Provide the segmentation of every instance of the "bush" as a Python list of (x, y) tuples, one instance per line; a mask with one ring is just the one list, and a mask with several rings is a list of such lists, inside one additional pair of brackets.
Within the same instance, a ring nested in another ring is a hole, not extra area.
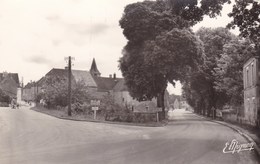
[(82, 104), (78, 102), (74, 103), (73, 103), (71, 107), (72, 111), (72, 113), (79, 114), (86, 114), (88, 115), (92, 113), (93, 111), (92, 112), (90, 104), (86, 103), (82, 103)]
[(8, 105), (11, 100), (11, 97), (5, 93), (1, 88), (0, 91), (0, 102), (2, 102), (4, 106), (7, 102)]
[[(66, 78), (50, 77), (46, 77), (45, 82), (43, 86), (44, 90), (44, 92), (39, 93), (36, 97), (36, 102), (38, 102), (39, 103), (42, 98), (45, 101), (47, 108), (57, 108), (58, 106), (63, 107), (69, 106), (68, 105), (68, 89), (67, 87), (68, 83), (68, 79)], [(82, 112), (81, 106), (85, 103), (90, 101), (91, 97), (88, 92), (88, 89), (84, 82), (80, 81), (76, 82), (72, 82), (71, 92), (71, 97), (72, 107), (75, 111), (76, 113), (81, 112)]]
[(0, 107), (9, 107), (9, 103), (5, 102), (0, 102)]

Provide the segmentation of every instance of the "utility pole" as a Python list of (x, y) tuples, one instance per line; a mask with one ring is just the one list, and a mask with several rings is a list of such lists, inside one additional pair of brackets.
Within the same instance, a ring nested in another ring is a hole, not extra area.
[(65, 60), (68, 60), (68, 116), (71, 116), (71, 60), (75, 58), (71, 58), (71, 56), (67, 57), (69, 58), (65, 58)]
[(68, 116), (71, 116), (71, 56), (69, 56), (68, 67)]

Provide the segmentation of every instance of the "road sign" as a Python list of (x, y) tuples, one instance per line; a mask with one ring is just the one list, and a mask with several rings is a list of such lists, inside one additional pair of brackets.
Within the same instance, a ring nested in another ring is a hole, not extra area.
[(92, 109), (94, 112), (94, 119), (96, 119), (96, 118), (98, 107), (94, 106), (93, 105)]
[(97, 111), (98, 109), (98, 107), (92, 107), (92, 110)]
[(90, 106), (99, 106), (100, 104), (100, 100), (91, 100), (90, 104), (92, 105)]

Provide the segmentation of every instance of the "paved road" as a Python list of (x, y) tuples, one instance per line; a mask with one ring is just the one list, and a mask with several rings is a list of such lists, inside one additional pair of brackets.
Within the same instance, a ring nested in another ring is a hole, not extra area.
[(151, 164), (155, 163), (162, 164), (208, 164), (212, 163), (221, 164), (232, 164), (239, 163), (243, 164), (258, 163), (255, 155), (253, 151), (244, 151), (239, 153), (229, 154), (222, 153), (225, 143), (233, 139), (237, 139), (241, 144), (247, 141), (237, 133), (227, 127), (211, 122), (205, 120), (191, 113), (180, 110), (168, 113), (171, 120), (168, 126), (151, 128), (152, 127), (140, 127), (120, 125), (60, 120), (28, 109), (22, 109), (16, 110), (12, 109), (0, 108), (0, 164), (96, 164), (108, 164), (112, 163), (123, 164), (140, 164), (138, 163)]

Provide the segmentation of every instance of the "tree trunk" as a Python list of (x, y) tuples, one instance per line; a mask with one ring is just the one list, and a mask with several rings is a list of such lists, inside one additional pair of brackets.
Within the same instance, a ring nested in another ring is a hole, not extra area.
[(165, 105), (164, 100), (165, 90), (163, 90), (162, 94), (161, 92), (162, 96), (161, 94), (162, 108), (162, 119), (163, 119), (167, 118), (165, 116), (166, 113), (165, 112)]
[(159, 95), (158, 93), (157, 102), (157, 107), (162, 108), (162, 113), (161, 111), (162, 115), (161, 113), (161, 119), (159, 120), (164, 120), (165, 118), (165, 107), (164, 100), (165, 88)]

